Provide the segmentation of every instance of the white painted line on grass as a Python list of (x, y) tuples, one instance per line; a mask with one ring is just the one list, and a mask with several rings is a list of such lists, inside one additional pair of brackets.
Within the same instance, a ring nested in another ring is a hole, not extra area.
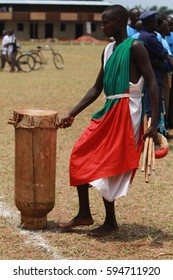
[[(16, 231), (17, 229), (21, 235), (25, 235), (26, 237), (25, 242), (26, 244), (30, 244), (33, 246), (40, 247), (47, 251), (50, 255), (51, 254), (53, 259), (59, 260), (64, 259), (61, 253), (55, 248), (50, 245), (49, 242), (44, 239), (38, 232), (21, 229), (16, 227)], [(7, 206), (7, 204), (1, 201), (0, 202), (0, 217), (7, 219), (8, 222), (13, 225), (16, 225), (20, 219), (20, 213), (11, 208)]]

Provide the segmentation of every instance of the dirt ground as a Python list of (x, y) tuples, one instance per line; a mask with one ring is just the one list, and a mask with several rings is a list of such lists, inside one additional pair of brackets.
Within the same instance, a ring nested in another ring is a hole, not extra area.
[[(63, 70), (56, 70), (52, 63), (50, 53), (46, 53), (49, 59), (48, 64), (41, 70), (28, 73), (9, 73), (8, 65), (0, 75), (1, 88), (0, 93), (1, 114), (0, 123), (0, 143), (1, 147), (0, 162), (1, 179), (0, 184), (0, 260), (39, 260), (67, 259), (110, 260), (152, 260), (173, 260), (173, 174), (172, 170), (173, 154), (173, 131), (170, 131), (169, 152), (165, 158), (156, 161), (156, 170), (151, 176), (148, 184), (144, 182), (144, 175), (139, 169), (127, 196), (116, 201), (116, 213), (120, 231), (105, 237), (93, 237), (88, 235), (89, 231), (102, 223), (104, 219), (104, 210), (101, 197), (94, 188), (90, 189), (90, 200), (91, 210), (95, 223), (89, 227), (79, 227), (70, 232), (63, 232), (57, 224), (61, 221), (67, 221), (77, 213), (78, 203), (76, 189), (69, 186), (68, 164), (72, 146), (82, 131), (87, 125), (93, 112), (100, 108), (104, 102), (103, 95), (76, 118), (72, 127), (66, 130), (57, 130), (56, 180), (56, 192), (55, 207), (48, 215), (48, 226), (46, 230), (32, 231), (20, 228), (20, 213), (14, 204), (14, 186), (15, 180), (14, 176), (15, 158), (14, 150), (15, 146), (14, 140), (15, 132), (14, 127), (8, 124), (8, 119), (12, 117), (14, 109), (29, 108), (44, 108), (57, 110), (60, 118), (72, 107), (76, 104), (93, 83), (100, 67), (100, 59), (104, 44), (61, 44), (55, 43), (54, 47), (64, 56), (65, 66)], [(29, 45), (23, 42), (22, 49), (34, 48), (33, 43)]]

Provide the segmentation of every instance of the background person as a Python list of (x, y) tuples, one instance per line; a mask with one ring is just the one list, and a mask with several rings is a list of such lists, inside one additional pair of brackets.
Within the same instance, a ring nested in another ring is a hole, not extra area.
[(10, 61), (10, 66), (11, 64), (10, 71), (11, 72), (15, 72), (15, 66), (19, 72), (20, 70), (20, 69), (17, 63), (16, 57), (17, 55), (17, 51), (19, 47), (18, 48), (16, 37), (13, 30), (11, 28), (9, 31), (10, 44), (9, 42), (8, 49), (8, 53)]
[(2, 34), (3, 38), (2, 36), (2, 41), (1, 45), (2, 45), (1, 55), (2, 59), (1, 70), (4, 70), (6, 62), (8, 59), (7, 54), (8, 48), (6, 44), (9, 42), (9, 38), (7, 34), (7, 31), (5, 30), (3, 30)]
[[(169, 99), (168, 116), (168, 128), (172, 129), (173, 127), (173, 75), (172, 73), (171, 78), (169, 75), (170, 81), (170, 92)], [(170, 34), (164, 38), (167, 40), (167, 41), (170, 47), (172, 54), (173, 56), (173, 18), (170, 16), (168, 16), (167, 19), (169, 23), (170, 30)]]
[(138, 20), (135, 25), (136, 31), (137, 31), (134, 35), (130, 36), (133, 38), (138, 39), (141, 31), (143, 27), (142, 21), (140, 20)]
[(138, 32), (136, 28), (136, 23), (139, 19), (139, 17), (141, 13), (139, 9), (137, 8), (133, 8), (129, 10), (129, 23), (127, 25), (127, 33), (129, 37), (131, 37), (136, 33)]
[[(163, 90), (162, 94), (164, 103), (163, 104), (164, 108), (163, 109), (165, 108), (165, 113), (163, 110), (163, 114), (164, 113), (162, 117), (164, 122), (165, 122), (165, 128), (163, 123), (162, 126), (162, 127), (159, 127), (160, 131), (163, 134), (168, 137), (169, 136), (168, 129), (168, 117), (169, 105), (170, 87), (171, 87), (170, 83), (170, 79), (172, 75), (173, 68), (170, 67), (170, 64), (165, 61), (165, 71), (163, 71)], [(159, 14), (157, 19), (158, 25), (157, 31), (161, 34), (162, 38), (162, 40), (161, 42), (163, 46), (168, 52), (168, 53), (172, 58), (172, 53), (169, 45), (165, 38), (166, 36), (170, 34), (170, 28), (169, 23), (166, 16), (161, 14)], [(164, 131), (161, 131), (161, 130), (163, 127)]]
[[(141, 32), (140, 33), (139, 40), (143, 41), (144, 45), (146, 48), (148, 52), (150, 60), (159, 88), (159, 101), (158, 122), (158, 128), (159, 130), (159, 125), (161, 121), (161, 115), (162, 117), (164, 111), (163, 104), (163, 95), (162, 97), (164, 83), (163, 82), (164, 62), (165, 60), (169, 63), (172, 68), (173, 66), (173, 60), (166, 49), (163, 46), (161, 42), (157, 39), (157, 34), (156, 36), (155, 30), (157, 30), (157, 12), (155, 11), (149, 11), (142, 13), (140, 16), (140, 20), (142, 20), (143, 24), (143, 28)], [(149, 90), (147, 84), (144, 91), (145, 95), (145, 112), (148, 118), (151, 117), (151, 110), (149, 94)], [(163, 133), (166, 129), (165, 127), (159, 132)], [(161, 124), (161, 128), (163, 126), (162, 122)]]

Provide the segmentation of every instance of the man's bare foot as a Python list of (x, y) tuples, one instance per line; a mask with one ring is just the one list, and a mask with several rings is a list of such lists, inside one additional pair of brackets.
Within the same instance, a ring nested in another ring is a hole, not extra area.
[(89, 235), (98, 236), (105, 236), (113, 232), (119, 231), (118, 230), (118, 225), (113, 225), (105, 224), (104, 222), (104, 224), (94, 229), (89, 232)]
[(60, 223), (59, 226), (64, 229), (67, 230), (69, 230), (75, 227), (80, 226), (88, 226), (93, 224), (94, 222), (92, 218), (93, 217), (87, 218), (81, 218), (77, 216), (75, 217), (70, 221), (66, 223)]

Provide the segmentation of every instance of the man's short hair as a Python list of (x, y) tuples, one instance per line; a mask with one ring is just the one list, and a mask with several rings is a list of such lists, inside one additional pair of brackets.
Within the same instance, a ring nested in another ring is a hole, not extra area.
[(128, 12), (126, 8), (124, 6), (120, 5), (117, 4), (117, 5), (108, 6), (104, 11), (109, 11), (111, 12), (113, 17), (115, 16), (115, 19), (118, 15), (118, 17), (122, 18), (125, 24), (127, 24), (128, 18)]

